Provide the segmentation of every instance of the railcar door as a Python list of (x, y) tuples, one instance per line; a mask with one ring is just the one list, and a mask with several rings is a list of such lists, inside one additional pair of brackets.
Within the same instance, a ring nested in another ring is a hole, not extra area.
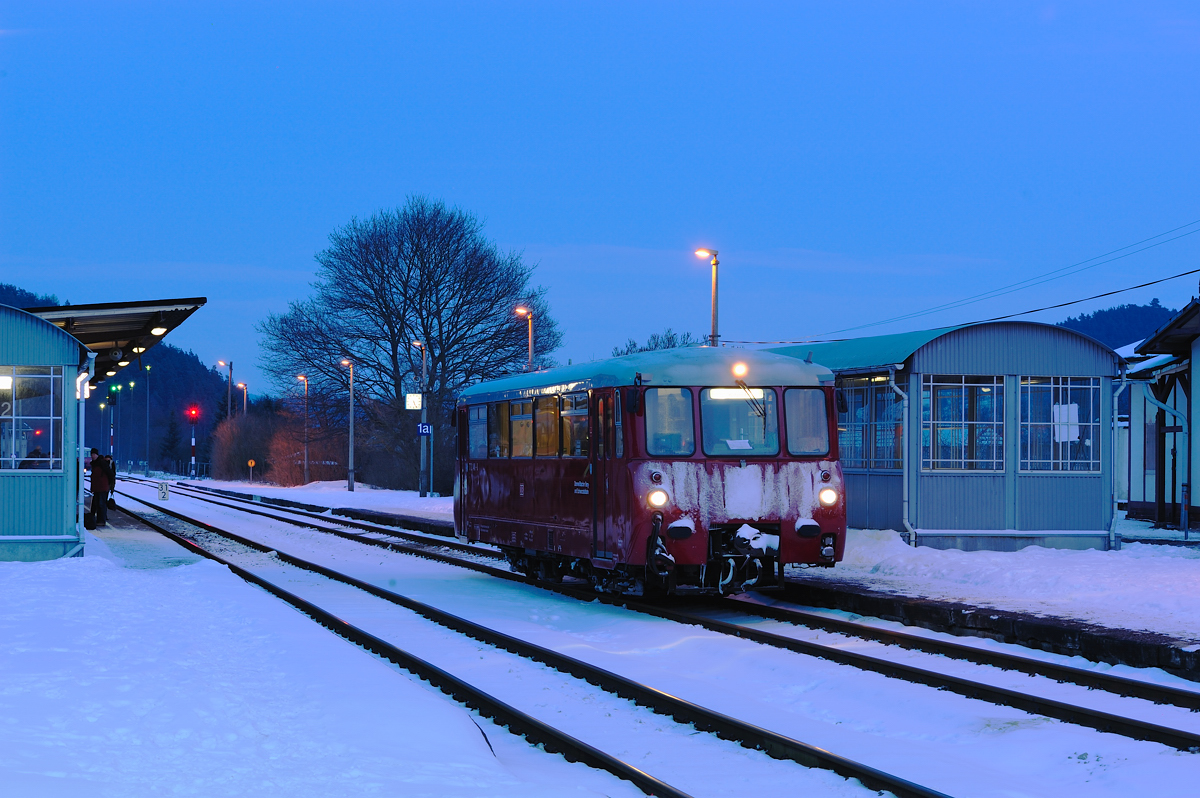
[(598, 389), (591, 392), (590, 423), (593, 441), (591, 467), (591, 491), (593, 499), (593, 549), (595, 557), (609, 559), (613, 557), (612, 541), (614, 533), (612, 506), (612, 490), (615, 465), (613, 455), (614, 436), (613, 432), (614, 416), (613, 409), (614, 393), (612, 389)]

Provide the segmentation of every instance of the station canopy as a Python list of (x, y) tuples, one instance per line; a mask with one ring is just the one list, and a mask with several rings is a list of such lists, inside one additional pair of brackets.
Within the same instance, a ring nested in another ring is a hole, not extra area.
[(95, 386), (114, 376), (161, 340), (207, 302), (205, 297), (189, 298), (58, 306), (24, 309), (28, 312), (54, 324), (72, 335), (96, 354), (95, 375), (91, 382)]

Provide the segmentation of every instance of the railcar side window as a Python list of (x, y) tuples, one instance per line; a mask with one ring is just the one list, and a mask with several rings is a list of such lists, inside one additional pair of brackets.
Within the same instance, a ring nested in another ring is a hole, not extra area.
[(506, 401), (490, 405), (488, 424), (488, 458), (508, 458), (510, 451), (510, 442), (509, 405)]
[(744, 457), (779, 454), (778, 415), (775, 392), (772, 388), (740, 387), (712, 388), (701, 391), (701, 410), (704, 451), (707, 455)]
[(481, 459), (488, 457), (488, 420), (487, 405), (468, 406), (468, 456), (472, 459)]
[(656, 456), (691, 456), (695, 450), (695, 439), (691, 390), (686, 388), (652, 388), (645, 391), (645, 422), (647, 453)]
[(512, 450), (511, 457), (516, 458), (528, 458), (533, 456), (533, 401), (528, 401), (510, 402), (510, 419), (512, 431)]
[(829, 453), (828, 418), (824, 391), (819, 388), (786, 389), (784, 394), (788, 447), (789, 453), (793, 455), (823, 455)]
[(559, 420), (558, 405), (559, 399), (556, 395), (537, 398), (534, 417), (535, 423), (536, 451), (537, 457), (556, 457), (558, 453), (558, 432)]
[(562, 395), (561, 400), (562, 456), (567, 457), (588, 457), (590, 453), (589, 448), (588, 421), (588, 395), (584, 393)]
[(623, 424), (622, 413), (621, 390), (617, 389), (614, 393), (614, 422), (615, 426), (614, 453), (618, 459), (624, 456)]

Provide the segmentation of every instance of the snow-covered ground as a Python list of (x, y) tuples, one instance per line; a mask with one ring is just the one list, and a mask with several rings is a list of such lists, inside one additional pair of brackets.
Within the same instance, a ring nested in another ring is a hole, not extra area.
[(472, 714), (427, 685), (348, 644), (259, 589), (247, 585), (222, 566), (197, 558), (154, 534), (101, 530), (111, 546), (89, 535), (86, 557), (39, 563), (0, 563), (0, 796), (332, 796), (336, 795), (479, 796), (642, 795), (631, 784), (541, 751)]
[(245, 494), (296, 501), (328, 508), (356, 508), (449, 521), (453, 520), (453, 497), (421, 497), (417, 491), (386, 490), (356, 483), (354, 492), (346, 491), (346, 480), (309, 483), (303, 486), (281, 487), (261, 483), (231, 482), (212, 480), (180, 480), (203, 487), (234, 491)]
[[(885, 530), (849, 530), (845, 559), (832, 569), (810, 569), (794, 572), (799, 578), (853, 583), (876, 590), (933, 598), (1042, 615), (1070, 618), (1110, 627), (1150, 631), (1200, 643), (1200, 549), (1127, 542), (1120, 551), (1066, 550), (1031, 546), (1015, 552), (941, 550), (907, 546), (896, 532)], [(1148, 524), (1122, 521), (1121, 528), (1128, 534), (1148, 534)]]
[[(1197, 756), (1101, 733), (839, 665), (596, 603), (584, 603), (447, 565), (375, 549), (310, 530), (292, 527), (179, 496), (171, 499), (174, 509), (200, 515), (217, 525), (252, 537), (282, 551), (329, 564), (350, 574), (724, 712), (957, 796), (1128, 796), (1153, 782), (1157, 796), (1190, 794)], [(579, 725), (593, 707), (576, 703), (574, 691), (542, 687), (531, 679), (506, 679), (507, 670), (460, 655), (446, 664), (489, 679), (489, 689), (536, 703), (539, 712)], [(1129, 711), (1156, 722), (1197, 730), (1200, 720), (1185, 710), (1142, 703), (1135, 712), (1130, 700), (1037, 678), (1046, 694), (1116, 712)], [(425, 632), (410, 631), (405, 639), (427, 647), (431, 658), (446, 646), (422, 642)], [(725, 793), (700, 783), (677, 785), (701, 795)], [(137, 486), (129, 491), (154, 501), (151, 489)], [(668, 751), (673, 739), (664, 733), (654, 738)], [(617, 737), (612, 744), (630, 746), (636, 735)], [(830, 795), (828, 789), (805, 786), (805, 794)], [(746, 772), (746, 791), (754, 791), (754, 770)], [(638, 749), (621, 752), (638, 764)], [(948, 667), (981, 670), (959, 662)]]

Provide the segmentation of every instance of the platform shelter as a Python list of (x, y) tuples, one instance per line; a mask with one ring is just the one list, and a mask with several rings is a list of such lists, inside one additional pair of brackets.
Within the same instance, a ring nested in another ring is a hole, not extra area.
[(940, 548), (1014, 550), (1030, 545), (1066, 548), (1108, 548), (1117, 544), (1113, 532), (1113, 391), (1120, 374), (1120, 357), (1110, 348), (1085, 335), (1061, 327), (1029, 322), (998, 322), (776, 348), (772, 351), (824, 364), (836, 374), (839, 394), (839, 453), (846, 478), (849, 525), (860, 528), (889, 528), (902, 532), (914, 544)]

